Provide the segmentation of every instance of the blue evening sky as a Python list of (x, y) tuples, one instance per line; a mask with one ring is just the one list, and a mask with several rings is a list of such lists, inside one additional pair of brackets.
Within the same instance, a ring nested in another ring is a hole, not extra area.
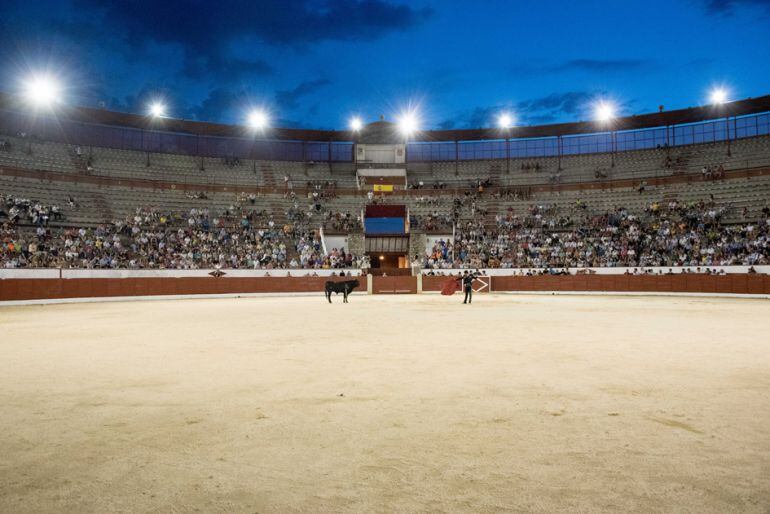
[(712, 86), (726, 86), (732, 99), (770, 94), (770, 0), (523, 1), (513, 0), (283, 0), (187, 1), (4, 0), (0, 14), (0, 90), (17, 91), (25, 77), (44, 72), (55, 76), (66, 87), (66, 102), (141, 113), (153, 99), (163, 98), (174, 117), (242, 124), (245, 114), (254, 105), (269, 110), (275, 126), (345, 129), (349, 117), (357, 113), (366, 121), (393, 117), (408, 107), (419, 109), (422, 128), (471, 128), (494, 125), (499, 111), (510, 111), (521, 125), (590, 119), (592, 104), (601, 97), (615, 102), (624, 115), (704, 104)]

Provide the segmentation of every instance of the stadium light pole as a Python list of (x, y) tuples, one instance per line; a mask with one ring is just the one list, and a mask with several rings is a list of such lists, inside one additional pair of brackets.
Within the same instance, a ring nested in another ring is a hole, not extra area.
[(397, 121), (398, 121), (398, 127), (404, 138), (404, 160), (406, 164), (407, 152), (407, 148), (410, 135), (411, 135), (419, 130), (419, 121), (415, 111), (410, 111), (402, 114)]
[(615, 151), (616, 147), (615, 128), (615, 124), (616, 108), (614, 104), (608, 101), (600, 101), (596, 106), (595, 116), (599, 123), (610, 129), (611, 145), (611, 167), (615, 167)]
[(455, 152), (455, 157), (454, 161), (455, 165), (455, 176), (459, 176), (459, 140), (455, 140), (454, 142)]
[(505, 138), (506, 146), (506, 162), (507, 160), (506, 169), (506, 174), (510, 174), (510, 138), (507, 129), (506, 132), (506, 140)]
[(351, 118), (349, 124), (351, 132), (353, 135), (353, 141), (354, 145), (353, 149), (354, 159), (354, 164), (357, 168), (357, 154), (358, 138), (359, 134), (363, 127), (363, 121), (357, 116), (353, 116), (355, 117)]
[[(251, 136), (258, 137), (257, 133), (264, 135), (264, 131), (268, 128), (270, 120), (268, 112), (260, 108), (253, 108), (246, 116), (247, 125), (251, 128)], [(255, 175), (255, 180), (257, 180), (257, 175), (256, 154), (252, 164)], [(303, 161), (305, 158), (305, 146), (303, 142)]]
[(513, 120), (511, 115), (505, 112), (500, 114), (498, 120), (498, 124), (501, 130), (503, 130), (505, 136), (506, 150), (506, 174), (510, 174), (510, 130), (513, 125)]
[(710, 94), (710, 100), (720, 114), (724, 113), (726, 116), (726, 131), (727, 151), (727, 155), (731, 156), (730, 116), (730, 111), (727, 104), (729, 103), (728, 92), (724, 87), (717, 87), (712, 90)]
[(166, 117), (166, 107), (161, 100), (155, 100), (147, 106), (147, 111), (149, 119), (147, 124), (143, 125), (141, 132), (141, 147), (145, 152), (145, 166), (149, 167), (151, 164), (150, 152), (144, 148), (144, 135), (145, 129), (149, 126), (150, 129), (156, 129), (162, 122), (161, 120)]

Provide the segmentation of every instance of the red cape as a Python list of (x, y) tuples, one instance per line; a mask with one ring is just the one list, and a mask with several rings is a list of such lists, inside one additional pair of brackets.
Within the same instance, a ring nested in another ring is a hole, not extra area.
[(448, 296), (453, 294), (460, 289), (460, 286), (457, 279), (453, 278), (443, 284), (441, 294)]

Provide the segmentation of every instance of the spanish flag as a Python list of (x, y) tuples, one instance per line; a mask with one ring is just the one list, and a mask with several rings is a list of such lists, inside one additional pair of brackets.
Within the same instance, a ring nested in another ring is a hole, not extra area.
[(393, 185), (391, 184), (375, 184), (372, 189), (376, 192), (393, 192)]

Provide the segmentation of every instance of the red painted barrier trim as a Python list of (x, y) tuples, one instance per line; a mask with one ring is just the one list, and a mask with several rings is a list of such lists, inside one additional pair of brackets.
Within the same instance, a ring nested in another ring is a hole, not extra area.
[[(530, 277), (496, 276), (492, 277), (492, 292), (523, 291), (568, 291), (637, 292), (670, 292), (736, 294), (770, 294), (770, 276), (766, 275), (733, 274), (720, 276), (712, 275), (679, 274), (675, 275), (638, 276), (630, 275), (584, 275), (562, 276), (536, 276)], [(424, 281), (422, 290), (426, 290)]]
[[(206, 277), (154, 278), (21, 279), (0, 279), (0, 301), (99, 297), (216, 294), (279, 293), (322, 293), (327, 277)], [(655, 276), (605, 275), (541, 276), (530, 277), (492, 276), (492, 292), (551, 291), (584, 292), (617, 292), (755, 294), (770, 295), (770, 275), (733, 274), (724, 276), (682, 274)], [(415, 294), (417, 290), (417, 278), (404, 276), (372, 278), (373, 294)], [(423, 291), (439, 291), (448, 277), (423, 277)], [(357, 292), (366, 292), (366, 277), (360, 277), (361, 285)], [(338, 277), (333, 280), (346, 280)]]

